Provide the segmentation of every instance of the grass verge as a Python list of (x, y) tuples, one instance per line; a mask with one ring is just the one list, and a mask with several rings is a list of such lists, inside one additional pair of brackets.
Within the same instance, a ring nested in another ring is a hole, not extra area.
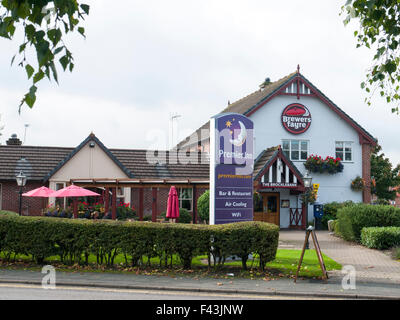
[[(278, 249), (275, 260), (266, 264), (266, 271), (262, 272), (255, 267), (258, 265), (257, 257), (247, 262), (248, 271), (242, 270), (240, 259), (236, 261), (227, 261), (223, 266), (216, 268), (209, 268), (207, 262), (207, 256), (199, 256), (194, 258), (192, 262), (192, 269), (186, 270), (182, 268), (179, 257), (173, 256), (173, 267), (165, 267), (165, 261), (161, 261), (157, 258), (148, 259), (144, 258), (141, 266), (137, 267), (126, 266), (124, 255), (118, 255), (115, 260), (115, 264), (111, 267), (96, 264), (96, 256), (89, 256), (89, 265), (68, 265), (62, 264), (57, 256), (51, 257), (45, 260), (45, 264), (52, 264), (59, 272), (100, 272), (123, 273), (131, 273), (147, 275), (185, 276), (200, 277), (228, 278), (233, 277), (248, 278), (252, 279), (259, 278), (263, 278), (266, 280), (272, 280), (276, 278), (292, 278), (296, 273), (299, 260), (301, 254), (301, 250)], [(322, 274), (315, 250), (307, 250), (305, 254), (299, 276), (303, 278), (320, 278)], [(31, 261), (31, 257), (22, 255), (11, 258), (11, 261), (5, 261), (4, 254), (0, 254), (0, 267), (4, 268), (34, 270), (40, 270), (41, 266), (37, 265)], [(340, 270), (342, 266), (327, 256), (323, 255), (325, 266), (327, 271)]]

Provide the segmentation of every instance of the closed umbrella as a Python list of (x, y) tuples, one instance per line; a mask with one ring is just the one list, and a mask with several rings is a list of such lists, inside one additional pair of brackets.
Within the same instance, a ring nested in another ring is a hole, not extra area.
[(78, 197), (93, 196), (100, 196), (100, 194), (94, 192), (74, 185), (71, 185), (67, 187), (54, 192), (51, 195), (51, 197), (73, 197), (74, 205), (73, 203), (74, 218), (77, 218), (77, 203), (76, 201)]
[(169, 218), (172, 223), (176, 222), (176, 219), (179, 218), (179, 203), (177, 191), (175, 187), (176, 186), (171, 186), (169, 193), (168, 199), (167, 208), (166, 218)]

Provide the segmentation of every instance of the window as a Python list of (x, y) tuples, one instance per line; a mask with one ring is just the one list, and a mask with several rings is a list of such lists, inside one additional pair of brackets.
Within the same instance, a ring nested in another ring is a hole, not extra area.
[(307, 160), (308, 154), (308, 148), (309, 141), (305, 140), (283, 140), (282, 147), (282, 149), (285, 155), (291, 160), (296, 160), (303, 161)]
[[(66, 204), (66, 198), (55, 198), (55, 205), (56, 207), (65, 208)], [(57, 191), (61, 189), (65, 188), (65, 183), (56, 183), (55, 188), (56, 192)]]
[(187, 211), (192, 211), (192, 207), (193, 197), (192, 188), (178, 188), (179, 207), (182, 208), (189, 210)]
[(335, 144), (335, 146), (336, 158), (340, 158), (342, 161), (346, 162), (350, 162), (353, 160), (352, 157), (352, 143), (350, 142), (337, 141)]

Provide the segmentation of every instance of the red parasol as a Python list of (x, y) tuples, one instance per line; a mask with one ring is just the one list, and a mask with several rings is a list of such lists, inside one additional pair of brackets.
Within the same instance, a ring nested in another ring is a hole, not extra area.
[(175, 187), (173, 186), (171, 186), (169, 193), (168, 200), (166, 218), (172, 219), (171, 220), (171, 222), (175, 222), (175, 218), (179, 218), (179, 203), (177, 191)]

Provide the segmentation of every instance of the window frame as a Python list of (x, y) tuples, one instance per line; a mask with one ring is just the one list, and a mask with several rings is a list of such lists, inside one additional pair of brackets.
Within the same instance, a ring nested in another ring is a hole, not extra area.
[[(179, 207), (180, 209), (184, 207), (182, 207), (182, 201), (189, 201), (190, 205), (190, 209), (183, 208), (185, 209), (191, 211), (189, 212), (193, 212), (193, 188), (191, 187), (178, 187), (177, 190), (178, 195)], [(189, 198), (183, 198), (182, 195), (182, 191), (185, 189), (189, 189), (191, 193), (191, 197)]]
[[(282, 150), (285, 154), (286, 155), (285, 151), (288, 151), (289, 155), (289, 157), (288, 158), (292, 161), (305, 162), (307, 159), (310, 153), (310, 140), (296, 139), (282, 139)], [(302, 151), (304, 152), (301, 147), (301, 146), (304, 141), (307, 145), (307, 151), (306, 149), (307, 154), (305, 158), (303, 160), (301, 156)], [(292, 150), (292, 141), (294, 141), (298, 142), (298, 146), (299, 146), (297, 150)], [(292, 151), (298, 151), (299, 159), (293, 159), (292, 156)], [(289, 150), (283, 148), (284, 142), (289, 142)]]
[[(353, 145), (353, 141), (345, 141), (341, 140), (343, 141), (335, 141), (334, 148), (334, 153), (336, 158), (338, 158), (337, 152), (336, 147), (337, 149), (337, 144), (342, 144), (342, 149), (343, 157), (339, 157), (341, 158), (341, 162), (346, 163), (350, 163), (354, 162)], [(345, 148), (346, 150), (346, 144), (349, 145), (350, 149), (351, 160), (346, 160), (346, 153)]]

